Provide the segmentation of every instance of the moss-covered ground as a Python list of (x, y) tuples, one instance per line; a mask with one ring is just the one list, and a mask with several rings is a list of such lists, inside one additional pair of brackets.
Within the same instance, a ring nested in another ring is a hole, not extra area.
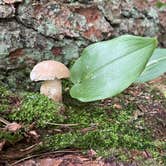
[[(11, 145), (16, 147), (20, 142), (31, 138), (27, 136), (28, 131), (32, 130), (36, 132), (41, 136), (32, 142), (42, 142), (40, 149), (43, 151), (69, 149), (78, 149), (85, 153), (90, 149), (93, 149), (97, 154), (97, 156), (101, 156), (105, 158), (110, 157), (114, 157), (119, 161), (128, 162), (135, 161), (142, 165), (163, 165), (166, 163), (164, 153), (166, 148), (165, 139), (164, 121), (165, 115), (165, 108), (166, 104), (164, 96), (157, 90), (145, 85), (133, 86), (118, 96), (111, 99), (89, 103), (82, 103), (70, 98), (68, 91), (68, 83), (64, 82), (64, 100), (63, 104), (55, 103), (46, 97), (37, 93), (22, 93), (18, 95), (15, 95), (3, 86), (0, 86), (0, 116), (11, 122), (15, 121), (22, 125), (22, 129), (14, 133), (7, 131), (1, 129), (0, 136), (0, 140), (6, 140), (7, 146), (3, 148), (3, 151)], [(0, 122), (0, 127), (4, 128), (4, 124)]]

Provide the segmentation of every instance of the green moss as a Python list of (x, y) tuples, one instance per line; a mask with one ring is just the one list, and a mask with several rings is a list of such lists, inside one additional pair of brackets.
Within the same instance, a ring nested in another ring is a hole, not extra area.
[(47, 123), (52, 123), (50, 122), (57, 123), (62, 123), (63, 121), (63, 117), (60, 113), (60, 108), (61, 110), (62, 105), (58, 103), (56, 103), (49, 99), (45, 96), (37, 93), (25, 93), (23, 97), (22, 103), (19, 108), (16, 109), (14, 113), (10, 115), (10, 119), (13, 120), (23, 122), (26, 124), (30, 124), (34, 122), (36, 123), (37, 127), (46, 127)]
[[(95, 150), (99, 156), (116, 156), (118, 160), (126, 161), (133, 157), (130, 151), (135, 150), (143, 153), (145, 150), (152, 156), (153, 160), (147, 159), (143, 155), (141, 156), (139, 155), (135, 157), (136, 161), (142, 163), (143, 160), (148, 160), (147, 163), (165, 163), (164, 156), (160, 154), (162, 150), (163, 153), (166, 145), (162, 139), (156, 142), (155, 138), (153, 137), (153, 133), (152, 129), (147, 126), (143, 115), (136, 117), (135, 116), (139, 111), (136, 104), (133, 102), (126, 104), (124, 95), (122, 94), (117, 97), (119, 103), (122, 107), (122, 109), (116, 109), (113, 105), (113, 101), (111, 104), (107, 103), (101, 106), (101, 102), (85, 103), (81, 103), (72, 99), (68, 96), (64, 97), (67, 111), (65, 113), (66, 118), (63, 123), (72, 124), (78, 124), (78, 126), (72, 127), (68, 130), (60, 134), (50, 135), (44, 138), (44, 147), (54, 150), (68, 148), (78, 148), (84, 151), (86, 151), (91, 148)], [(161, 101), (164, 101), (160, 94), (154, 92), (149, 89), (149, 93), (154, 96), (154, 100), (160, 98)]]
[[(113, 100), (109, 103), (102, 104), (101, 102), (86, 103), (82, 103), (73, 99), (69, 95), (68, 90), (71, 85), (71, 81), (63, 81), (64, 93), (64, 102), (65, 108), (62, 115), (61, 111), (62, 105), (54, 102), (46, 97), (37, 93), (27, 93), (23, 94), (20, 106), (14, 110), (14, 112), (9, 115), (8, 119), (12, 121), (19, 121), (19, 123), (27, 124), (28, 125), (34, 122), (36, 123), (36, 127), (40, 127), (40, 131), (45, 131), (41, 136), (42, 142), (44, 143), (42, 148), (46, 149), (55, 150), (67, 148), (78, 148), (84, 151), (86, 151), (91, 148), (97, 152), (97, 155), (106, 157), (115, 156), (118, 160), (127, 161), (132, 157), (129, 150), (148, 151), (152, 155), (156, 162), (158, 160), (164, 162), (164, 156), (161, 155), (160, 151), (164, 151), (166, 145), (164, 141), (158, 140), (156, 141), (152, 136), (151, 129), (147, 127), (144, 116), (140, 116), (136, 118), (134, 116), (137, 111), (137, 106), (133, 102), (126, 104), (124, 95), (122, 94), (116, 98), (116, 103), (118, 98), (118, 102), (122, 107), (122, 109), (115, 109)], [(16, 135), (9, 133), (0, 133), (0, 139), (6, 139), (11, 141), (17, 139)], [(7, 99), (11, 94), (3, 88), (0, 89), (1, 95), (1, 99)], [(66, 127), (50, 125), (48, 126), (48, 123), (78, 124), (76, 126)], [(56, 134), (47, 133), (45, 127), (52, 129), (58, 128), (63, 132)], [(164, 100), (155, 92), (152, 91), (147, 93), (154, 94), (154, 100)], [(141, 161), (143, 157), (139, 156), (135, 160)], [(8, 100), (4, 100), (4, 103), (9, 104)], [(127, 149), (128, 153), (125, 153)]]
[(10, 97), (11, 93), (11, 92), (6, 89), (8, 88), (5, 88), (1, 83), (0, 85), (0, 112), (2, 112), (8, 109), (9, 108), (10, 102), (8, 98)]
[(156, 2), (156, 6), (159, 8), (164, 9), (166, 8), (166, 3), (159, 0)]
[[(70, 106), (67, 108), (66, 117), (67, 117), (63, 123), (80, 124), (68, 132), (62, 134), (58, 134), (50, 136), (44, 138), (45, 145), (46, 147), (54, 150), (68, 148), (79, 148), (83, 150), (87, 150), (91, 148), (95, 150), (100, 156), (109, 156), (112, 152), (112, 148), (115, 149), (126, 148), (130, 150), (132, 149), (143, 150), (147, 149), (153, 153), (156, 152), (157, 154), (157, 147), (153, 142), (150, 133), (149, 129), (147, 129), (144, 123), (142, 118), (135, 120), (132, 119), (133, 113), (135, 110), (135, 105), (129, 105), (122, 110), (116, 110), (111, 106), (103, 108), (94, 103), (84, 106), (79, 107), (75, 106)], [(123, 154), (118, 156), (119, 159), (122, 160), (127, 157)], [(138, 129), (138, 124), (142, 126)]]
[(22, 134), (18, 132), (14, 133), (13, 133), (6, 131), (0, 131), (0, 140), (4, 140), (12, 144), (13, 144), (19, 141), (23, 138)]

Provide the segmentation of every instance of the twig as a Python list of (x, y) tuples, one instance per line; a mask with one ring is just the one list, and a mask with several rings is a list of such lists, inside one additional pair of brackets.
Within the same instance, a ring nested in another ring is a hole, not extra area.
[(60, 153), (79, 153), (82, 151), (71, 151), (69, 150), (67, 151), (63, 150), (65, 151), (60, 151), (48, 152), (40, 154), (39, 154), (28, 156), (17, 161), (9, 165), (12, 166), (13, 166), (19, 163), (27, 160), (33, 158), (39, 157), (43, 155), (53, 154)]
[(4, 123), (5, 125), (9, 125), (10, 123), (10, 122), (1, 117), (0, 118), (0, 122)]
[(54, 125), (56, 126), (67, 127), (77, 126), (81, 124), (60, 124), (48, 122), (45, 122), (45, 124)]
[(37, 143), (28, 147), (24, 149), (20, 149), (20, 151), (23, 151), (21, 152), (26, 151), (27, 151), (31, 149), (32, 149), (38, 145), (41, 145), (42, 143), (43, 142), (38, 142), (40, 143)]

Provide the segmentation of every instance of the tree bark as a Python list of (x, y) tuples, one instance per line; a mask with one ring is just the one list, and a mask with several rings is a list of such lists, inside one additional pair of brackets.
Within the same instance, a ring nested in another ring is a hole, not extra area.
[(79, 57), (81, 50), (91, 43), (109, 39), (124, 34), (130, 34), (144, 36), (155, 36), (158, 38), (160, 47), (166, 47), (166, 10), (159, 10), (155, 5), (146, 1), (132, 0), (134, 1), (122, 0), (92, 0), (88, 1), (84, 0), (77, 1), (67, 0), (54, 1), (44, 0), (37, 1), (31, 0), (20, 3), (10, 4), (4, 4), (2, 0), (0, 0), (0, 81), (7, 83), (12, 87), (16, 88), (17, 87), (29, 88), (29, 73), (34, 64), (42, 60), (50, 59), (59, 60), (66, 64)]

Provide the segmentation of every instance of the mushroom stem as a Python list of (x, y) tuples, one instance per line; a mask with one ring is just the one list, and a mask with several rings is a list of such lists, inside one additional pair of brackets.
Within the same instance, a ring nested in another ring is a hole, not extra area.
[(40, 93), (43, 94), (48, 97), (57, 102), (62, 102), (62, 88), (61, 81), (60, 79), (56, 79), (54, 80), (50, 80), (46, 81), (42, 84), (40, 89)]

